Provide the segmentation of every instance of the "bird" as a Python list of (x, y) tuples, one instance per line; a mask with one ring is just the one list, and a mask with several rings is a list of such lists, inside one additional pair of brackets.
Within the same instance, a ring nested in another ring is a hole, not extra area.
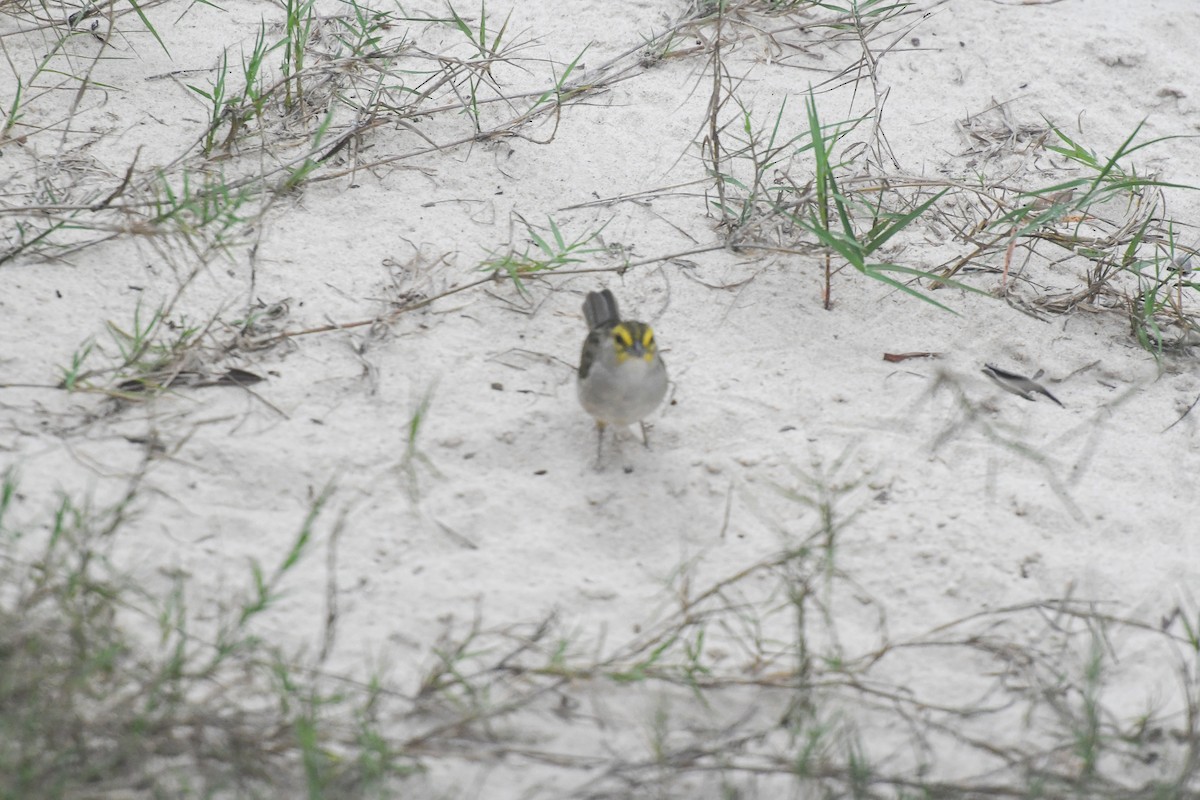
[(640, 423), (644, 443), (648, 444), (643, 420), (659, 406), (666, 394), (668, 386), (667, 369), (658, 349), (652, 328), (647, 323), (621, 319), (617, 302), (611, 290), (604, 289), (598, 292), (589, 292), (583, 304), (583, 311), (589, 331), (583, 344), (578, 371), (577, 390), (580, 404), (596, 421), (598, 430), (597, 459), (600, 460), (605, 426), (623, 426)]

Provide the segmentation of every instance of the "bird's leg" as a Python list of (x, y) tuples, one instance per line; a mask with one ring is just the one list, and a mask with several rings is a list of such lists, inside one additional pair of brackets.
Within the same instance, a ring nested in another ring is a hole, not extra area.
[(643, 439), (644, 448), (649, 449), (648, 434), (646, 425), (644, 421), (639, 421), (640, 426)]

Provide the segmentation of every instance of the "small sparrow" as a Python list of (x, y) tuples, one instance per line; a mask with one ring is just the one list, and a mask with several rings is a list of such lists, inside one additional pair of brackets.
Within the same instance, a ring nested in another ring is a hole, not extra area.
[(596, 452), (599, 459), (605, 425), (627, 426), (636, 422), (642, 425), (643, 441), (646, 441), (643, 419), (657, 408), (665, 396), (668, 386), (666, 367), (658, 351), (651, 326), (641, 322), (621, 319), (616, 301), (610, 290), (587, 294), (583, 309), (589, 331), (582, 348), (577, 383), (578, 398), (586, 411), (595, 418), (600, 433)]

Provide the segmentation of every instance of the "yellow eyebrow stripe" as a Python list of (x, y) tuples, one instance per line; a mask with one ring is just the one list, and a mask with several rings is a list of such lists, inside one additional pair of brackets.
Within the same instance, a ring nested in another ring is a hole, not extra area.
[[(631, 351), (638, 350), (641, 357), (648, 362), (652, 362), (657, 356), (653, 332), (650, 326), (643, 323), (626, 321), (614, 325), (611, 331), (613, 338), (618, 362), (623, 363), (629, 356)], [(636, 340), (638, 347), (633, 347)]]

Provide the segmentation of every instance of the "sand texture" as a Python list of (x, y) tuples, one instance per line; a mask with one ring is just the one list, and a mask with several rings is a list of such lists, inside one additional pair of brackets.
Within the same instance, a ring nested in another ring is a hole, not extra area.
[[(0, 505), (1, 621), (55, 631), (65, 613), (39, 605), (56, 532), (70, 554), (56, 569), (126, 587), (111, 616), (128, 642), (92, 700), (100, 717), (146, 701), (148, 677), (117, 687), (123, 664), (158, 664), (177, 644), (192, 675), (167, 707), (235, 709), (279, 721), (240, 741), (217, 717), (168, 721), (153, 740), (192, 743), (106, 762), (74, 797), (752, 798), (881, 797), (1195, 797), (1200, 785), (1196, 628), (1200, 626), (1200, 375), (1195, 358), (1198, 295), (1188, 256), (1200, 235), (1200, 5), (1190, 0), (923, 0), (909, 4), (651, 0), (442, 3), (434, 2), (103, 3), (68, 28), (76, 4), (0, 3), (0, 99), (10, 111), (0, 146), (0, 458), (12, 495)], [(585, 295), (604, 286), (655, 333), (672, 383), (641, 432), (611, 430), (597, 459), (595, 426), (575, 398)], [(0, 779), (0, 798), (53, 791)], [(362, 750), (388, 753), (379, 770), (362, 768)], [(227, 755), (249, 749), (260, 775)]]

